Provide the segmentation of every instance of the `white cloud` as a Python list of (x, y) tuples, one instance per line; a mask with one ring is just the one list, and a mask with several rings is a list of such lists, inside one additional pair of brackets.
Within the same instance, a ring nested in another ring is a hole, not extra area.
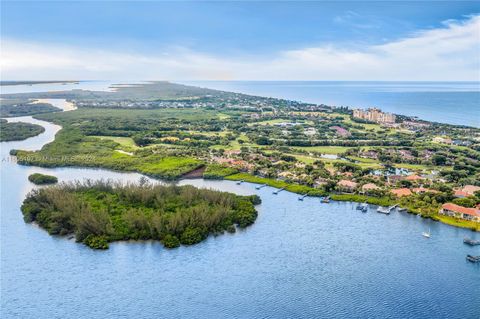
[(196, 52), (183, 48), (172, 48), (166, 52), (145, 54), (63, 46), (57, 44), (29, 43), (11, 39), (2, 39), (0, 57), (1, 78), (5, 80), (24, 79), (84, 79), (143, 80), (163, 79), (176, 80), (303, 80), (480, 80), (480, 15), (470, 17), (463, 21), (446, 21), (442, 28), (421, 31), (406, 38), (385, 44), (366, 47), (359, 50), (343, 49), (331, 45), (283, 51), (271, 56), (238, 56), (228, 57)]

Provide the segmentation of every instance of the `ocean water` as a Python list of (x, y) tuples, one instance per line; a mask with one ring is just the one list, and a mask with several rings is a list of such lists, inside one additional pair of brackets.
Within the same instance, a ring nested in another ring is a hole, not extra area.
[[(8, 153), (11, 148), (36, 150), (53, 139), (60, 126), (24, 117), (8, 120), (32, 122), (45, 126), (45, 133), (24, 141), (0, 143), (2, 160), (0, 168), (0, 282), (1, 300), (0, 317), (4, 319), (97, 318), (357, 318), (419, 318), (428, 319), (447, 318), (476, 319), (480, 317), (480, 265), (466, 262), (466, 254), (480, 255), (480, 246), (472, 247), (462, 244), (465, 236), (480, 240), (480, 234), (398, 212), (389, 215), (377, 214), (373, 205), (366, 214), (358, 211), (353, 203), (338, 203), (322, 204), (317, 197), (298, 201), (298, 195), (285, 191), (273, 196), (274, 189), (266, 187), (256, 191), (254, 184), (225, 181), (185, 180), (180, 183), (244, 194), (259, 194), (263, 203), (258, 206), (259, 216), (254, 225), (236, 233), (212, 237), (197, 245), (170, 250), (165, 249), (158, 242), (114, 242), (107, 251), (95, 251), (64, 237), (51, 236), (37, 226), (23, 222), (20, 206), (25, 196), (35, 186), (27, 180), (28, 175), (37, 172), (55, 175), (61, 182), (86, 178), (134, 181), (140, 178), (139, 174), (80, 168), (42, 168), (17, 165)], [(422, 238), (421, 233), (430, 228), (432, 235), (430, 239)]]
[(453, 124), (480, 127), (480, 82), (349, 82), (327, 81), (192, 81), (183, 83), (222, 90), (265, 96), (295, 100), (313, 103), (359, 108), (378, 107), (385, 111), (399, 114), (415, 116), (425, 120)]

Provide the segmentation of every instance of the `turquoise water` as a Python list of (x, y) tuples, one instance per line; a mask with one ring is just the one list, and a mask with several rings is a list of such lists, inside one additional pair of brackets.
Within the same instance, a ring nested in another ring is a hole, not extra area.
[(421, 119), (445, 123), (480, 127), (480, 82), (339, 82), (317, 81), (197, 81), (189, 84), (230, 91), (302, 101), (307, 102), (339, 106), (345, 106), (365, 108), (374, 106), (386, 111), (398, 114), (417, 116)]
[[(243, 194), (258, 194), (262, 199), (256, 223), (245, 230), (208, 239), (197, 245), (167, 251), (157, 242), (114, 242), (108, 251), (95, 251), (66, 238), (51, 236), (37, 226), (24, 223), (19, 208), (26, 194), (35, 186), (27, 181), (28, 174), (39, 172), (55, 175), (62, 181), (107, 178), (125, 181), (134, 181), (140, 178), (139, 174), (77, 168), (61, 168), (53, 169), (19, 166), (7, 155), (10, 148), (35, 149), (52, 140), (60, 127), (41, 121), (35, 122), (46, 127), (45, 134), (19, 142), (1, 143), (0, 190), (0, 230), (1, 318), (226, 318), (476, 318), (480, 318), (480, 266), (465, 261), (466, 254), (480, 255), (480, 247), (465, 246), (462, 241), (465, 235), (480, 240), (480, 234), (434, 222), (404, 213), (378, 214), (373, 206), (365, 215), (358, 211), (352, 203), (321, 204), (317, 197), (298, 201), (299, 196), (285, 191), (275, 195), (269, 186), (256, 191), (254, 184), (237, 185), (233, 182), (194, 180), (179, 182)], [(430, 228), (432, 235), (430, 239), (422, 238), (421, 233)], [(35, 121), (26, 116), (23, 121)]]

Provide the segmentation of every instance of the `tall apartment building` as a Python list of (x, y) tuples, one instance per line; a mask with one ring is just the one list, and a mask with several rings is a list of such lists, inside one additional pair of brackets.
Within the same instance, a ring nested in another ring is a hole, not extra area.
[(394, 114), (390, 113), (386, 113), (377, 108), (370, 108), (366, 110), (358, 109), (353, 110), (353, 117), (370, 121), (378, 123), (395, 123), (396, 117)]

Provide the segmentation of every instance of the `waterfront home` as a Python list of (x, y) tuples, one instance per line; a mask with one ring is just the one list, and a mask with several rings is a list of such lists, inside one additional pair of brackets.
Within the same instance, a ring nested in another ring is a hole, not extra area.
[(357, 183), (349, 180), (340, 180), (337, 184), (337, 189), (346, 192), (352, 192), (356, 189), (357, 185)]
[(397, 197), (409, 196), (413, 194), (412, 193), (409, 188), (399, 188), (397, 189), (392, 189), (391, 192), (393, 194)]
[(420, 176), (415, 174), (413, 174), (408, 176), (404, 179), (410, 181), (416, 181), (424, 179)]
[(381, 188), (379, 187), (375, 184), (371, 183), (366, 183), (368, 184), (365, 184), (361, 187), (362, 191), (366, 192), (374, 190), (378, 190)]
[(463, 187), (464, 188), (454, 190), (454, 197), (461, 198), (468, 197), (474, 195), (475, 192), (480, 191), (480, 187), (472, 185), (467, 185)]
[(480, 222), (480, 210), (476, 208), (469, 208), (461, 206), (451, 203), (445, 203), (446, 204), (443, 204), (441, 210), (440, 208), (439, 214), (464, 219), (462, 220), (467, 220), (476, 222)]

